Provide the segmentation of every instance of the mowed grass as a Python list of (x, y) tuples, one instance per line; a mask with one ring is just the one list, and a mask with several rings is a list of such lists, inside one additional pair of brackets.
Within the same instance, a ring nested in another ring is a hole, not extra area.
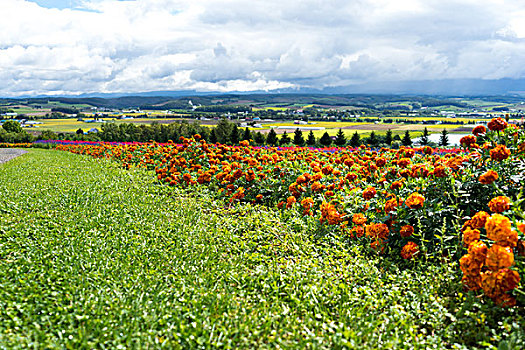
[(460, 293), (458, 265), (445, 259), (438, 264), (420, 260), (412, 264), (400, 265), (362, 251), (340, 237), (324, 235), (313, 221), (305, 221), (298, 216), (246, 204), (230, 206), (216, 200), (203, 189), (179, 190), (156, 183), (153, 172), (135, 169), (126, 172), (110, 162), (56, 151), (32, 150), (27, 154), (0, 166), (0, 348), (236, 348), (371, 348), (493, 348), (516, 349), (525, 344), (523, 309), (502, 310), (473, 296)]

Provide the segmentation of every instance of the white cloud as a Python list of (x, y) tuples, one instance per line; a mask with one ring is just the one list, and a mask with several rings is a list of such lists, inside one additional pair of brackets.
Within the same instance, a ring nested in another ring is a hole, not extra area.
[(84, 0), (74, 9), (47, 9), (27, 0), (1, 0), (0, 8), (0, 96), (55, 93), (72, 94), (90, 92), (129, 92), (188, 89), (230, 91), (265, 90), (290, 87), (322, 87), (382, 81), (471, 78), (492, 79), (525, 77), (525, 67), (521, 63), (525, 53), (525, 28), (521, 19), (525, 13), (525, 5), (501, 0), (406, 0), (400, 1), (378, 0), (287, 0), (248, 1), (234, 0)]

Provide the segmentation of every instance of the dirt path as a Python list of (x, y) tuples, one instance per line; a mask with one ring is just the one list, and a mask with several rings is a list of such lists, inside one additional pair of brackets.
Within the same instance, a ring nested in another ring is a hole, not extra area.
[(19, 149), (0, 148), (0, 164), (6, 162), (23, 154), (27, 153), (27, 151)]

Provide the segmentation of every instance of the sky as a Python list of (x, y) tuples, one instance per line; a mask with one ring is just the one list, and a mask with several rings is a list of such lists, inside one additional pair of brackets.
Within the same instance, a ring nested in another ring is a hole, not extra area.
[(95, 93), (122, 93), (189, 90), (217, 92), (290, 90), (305, 88), (319, 89), (385, 82), (428, 81), (447, 79), (525, 79), (525, 2), (504, 0), (194, 0), (0, 0), (0, 96), (7, 97), (34, 95), (71, 95)]

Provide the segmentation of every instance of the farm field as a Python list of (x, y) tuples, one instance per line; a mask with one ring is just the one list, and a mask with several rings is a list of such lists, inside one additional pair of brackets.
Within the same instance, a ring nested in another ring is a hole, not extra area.
[[(38, 125), (38, 128), (34, 129), (26, 129), (38, 131), (49, 130), (55, 132), (76, 132), (80, 128), (86, 131), (92, 128), (96, 128), (100, 130), (104, 123), (93, 122), (88, 123), (74, 119), (40, 119), (36, 121), (44, 123)], [(176, 121), (180, 121), (182, 119), (164, 118), (144, 118), (126, 119), (118, 120), (114, 118), (100, 118), (109, 123), (114, 123), (118, 124), (125, 123), (133, 123), (138, 125), (145, 124), (150, 124), (154, 122), (162, 124), (168, 124)]]
[[(270, 127), (289, 127), (289, 129), (276, 129), (276, 132), (280, 134), (285, 131), (289, 133), (294, 131), (298, 127), (304, 126), (309, 127), (322, 127), (326, 129), (322, 130), (314, 130), (313, 132), (316, 137), (321, 137), (324, 132), (328, 132), (331, 136), (335, 136), (340, 127), (349, 139), (356, 131), (360, 134), (368, 134), (373, 131), (379, 134), (384, 134), (386, 130), (391, 129), (394, 135), (401, 135), (407, 130), (411, 131), (411, 137), (417, 137), (426, 126), (430, 133), (440, 133), (445, 127), (449, 132), (454, 133), (456, 129), (461, 128), (461, 125), (454, 125), (446, 124), (434, 125), (391, 123), (379, 123), (381, 124), (354, 122), (315, 122), (315, 124), (303, 125), (297, 125), (291, 122), (281, 122), (263, 123), (262, 128), (249, 128), (253, 131), (269, 132)], [(73, 133), (80, 129), (87, 131), (92, 128), (101, 129), (103, 123), (88, 123), (71, 119), (38, 119), (43, 124), (38, 124), (38, 128), (28, 128), (27, 131), (38, 131), (49, 130), (57, 133), (61, 132)], [(108, 123), (132, 123), (137, 125), (154, 123), (167, 124), (183, 120), (184, 119), (164, 118), (155, 118), (139, 118), (118, 120), (113, 118), (101, 118)], [(201, 121), (202, 125), (213, 127), (218, 121), (211, 120), (209, 121)], [(473, 127), (466, 124), (466, 128), (470, 129)], [(463, 133), (466, 130), (456, 131)]]
[(0, 166), (0, 276), (0, 347), (13, 348), (173, 347), (192, 348), (222, 347), (245, 348), (422, 348), (501, 348), (516, 349), (524, 346), (523, 316), (517, 308), (501, 309), (460, 291), (457, 261), (444, 259), (439, 265), (427, 260), (401, 265), (381, 256), (372, 256), (357, 245), (349, 246), (336, 236), (312, 236), (314, 227), (288, 213), (249, 203), (225, 204), (204, 187), (193, 187), (189, 190), (161, 185), (155, 181), (153, 172), (140, 169), (122, 170), (116, 163), (58, 151), (32, 149), (29, 153)]

